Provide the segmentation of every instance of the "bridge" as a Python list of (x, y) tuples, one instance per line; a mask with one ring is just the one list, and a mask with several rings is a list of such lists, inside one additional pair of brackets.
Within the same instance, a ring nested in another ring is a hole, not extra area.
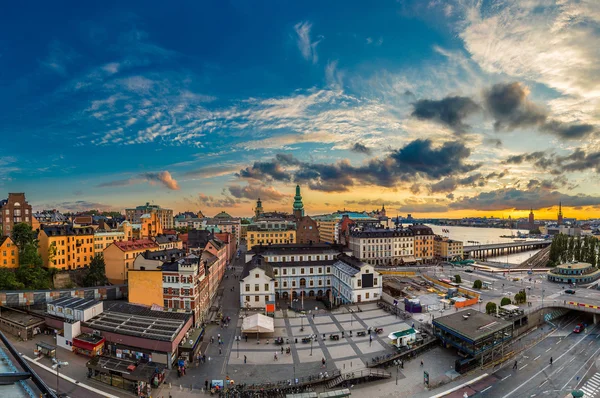
[(463, 252), (466, 256), (474, 258), (483, 258), (500, 256), (508, 254), (532, 250), (541, 249), (550, 246), (553, 240), (541, 240), (537, 241), (530, 241), (516, 242), (492, 244), (468, 246), (463, 247)]

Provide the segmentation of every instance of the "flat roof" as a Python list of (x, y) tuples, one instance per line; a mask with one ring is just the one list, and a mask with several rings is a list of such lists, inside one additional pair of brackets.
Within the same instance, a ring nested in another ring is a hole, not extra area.
[(592, 267), (591, 263), (577, 262), (575, 263), (566, 263), (557, 265), (556, 268), (565, 269), (586, 269)]
[(95, 299), (83, 298), (78, 297), (66, 296), (67, 297), (62, 297), (47, 303), (47, 304), (51, 304), (57, 306), (68, 308), (75, 310), (84, 310), (88, 308), (93, 307), (101, 301)]
[[(160, 373), (165, 367), (165, 365), (154, 362), (148, 363), (140, 363), (124, 359), (121, 359), (104, 356), (97, 356), (87, 362), (86, 367), (98, 370), (107, 373), (110, 371), (121, 373), (124, 378), (129, 380), (144, 381), (149, 382), (157, 369)], [(130, 365), (134, 367), (133, 370), (129, 370)]]
[(77, 340), (78, 340), (94, 344), (96, 344), (103, 340), (103, 337), (90, 334), (87, 333), (83, 333), (72, 339)]
[[(469, 340), (474, 342), (488, 335), (513, 325), (512, 323), (475, 310), (467, 310), (436, 318), (433, 321), (434, 326), (438, 326), (453, 331), (457, 334)], [(468, 315), (467, 319), (463, 318)]]
[(10, 309), (11, 308), (1, 307), (0, 314), (0, 318), (5, 319), (9, 321), (23, 326), (28, 327), (41, 324), (45, 322), (43, 318), (23, 312)]

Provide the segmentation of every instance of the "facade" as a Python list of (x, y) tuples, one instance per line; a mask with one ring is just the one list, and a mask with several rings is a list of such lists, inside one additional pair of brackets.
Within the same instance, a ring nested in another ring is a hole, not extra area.
[(125, 210), (126, 214), (126, 220), (133, 224), (137, 224), (141, 222), (141, 217), (146, 214), (152, 213), (156, 213), (161, 224), (161, 227), (167, 229), (171, 229), (174, 227), (173, 218), (173, 210), (160, 207), (159, 205), (152, 205), (148, 202), (144, 205), (138, 206), (134, 208), (130, 208)]
[(114, 242), (104, 250), (104, 255), (106, 275), (110, 283), (115, 284), (121, 284), (128, 280), (128, 271), (133, 268), (134, 262), (137, 256), (147, 251), (158, 251), (159, 247), (155, 242), (149, 239), (137, 239), (118, 242)]
[(17, 268), (19, 265), (19, 253), (18, 248), (10, 237), (6, 236), (0, 236), (0, 268)]
[(223, 212), (211, 219), (207, 219), (205, 229), (210, 229), (214, 226), (218, 228), (220, 233), (229, 233), (233, 235), (233, 241), (236, 251), (239, 246), (241, 238), (241, 218), (224, 217), (221, 215), (226, 214), (228, 217), (228, 214)]
[(414, 248), (414, 239), (413, 232), (408, 229), (369, 229), (365, 230), (353, 229), (349, 236), (349, 246), (354, 256), (369, 264), (376, 265), (398, 265), (406, 263), (412, 263), (416, 262)]
[(296, 243), (303, 244), (317, 243), (320, 242), (319, 229), (318, 224), (309, 216), (303, 216), (296, 220)]
[[(244, 274), (251, 279), (243, 278), (244, 282), (240, 281), (240, 302), (244, 307), (248, 301), (251, 308), (255, 302), (262, 307), (272, 296), (276, 300), (289, 300), (293, 306), (300, 305), (296, 300), (304, 297), (326, 297), (332, 302), (340, 304), (377, 300), (381, 297), (382, 277), (371, 266), (351, 257), (351, 252), (342, 246), (325, 244), (302, 245), (298, 244), (275, 244), (268, 246), (256, 246), (254, 250), (246, 254), (246, 264)], [(272, 287), (275, 290), (267, 290), (267, 283), (271, 289), (268, 279), (272, 275), (274, 279)], [(255, 271), (262, 268), (263, 272)], [(363, 280), (363, 275), (367, 275)]]
[(159, 245), (159, 249), (162, 250), (176, 249), (183, 250), (183, 242), (175, 235), (167, 235), (164, 234), (156, 236), (152, 239)]
[(201, 218), (184, 218), (182, 219), (175, 219), (174, 223), (174, 227), (177, 228), (200, 229), (204, 229), (206, 225), (207, 221), (207, 219)]
[[(36, 316), (26, 312), (20, 311), (14, 308), (4, 307), (0, 307), (0, 330), (1, 330), (14, 336), (19, 337), (25, 341), (32, 339), (36, 335), (40, 333), (42, 329), (45, 329), (45, 323), (44, 318)], [(1, 392), (0, 391), (0, 396), (3, 396)]]
[(227, 259), (227, 248), (219, 239), (211, 239), (207, 243), (201, 256), (201, 261), (204, 261), (206, 271), (207, 271), (209, 280), (208, 285), (209, 302), (211, 303), (217, 292), (218, 287), (223, 277), (228, 264)]
[(267, 304), (274, 303), (275, 297), (275, 280), (271, 266), (266, 262), (264, 257), (260, 255), (256, 255), (246, 264), (240, 278), (240, 308), (258, 308), (265, 309)]
[(75, 227), (71, 225), (64, 225), (56, 226), (52, 225), (50, 226), (45, 226), (38, 232), (38, 239), (39, 243), (38, 250), (43, 260), (43, 266), (47, 268), (68, 269), (75, 269), (88, 266), (94, 256), (94, 230), (90, 227)]
[(571, 283), (578, 284), (594, 282), (600, 278), (600, 270), (588, 263), (578, 262), (560, 264), (547, 273), (547, 277), (549, 281), (563, 283)]
[(283, 219), (275, 219), (267, 221), (265, 220), (248, 225), (247, 230), (247, 249), (251, 250), (255, 245), (282, 244), (296, 243), (296, 227), (294, 223)]
[(264, 210), (262, 206), (262, 202), (260, 198), (258, 198), (256, 204), (256, 206), (254, 210), (255, 215), (254, 218), (256, 220), (261, 217), (264, 212)]
[(62, 297), (47, 303), (46, 307), (48, 314), (64, 319), (70, 322), (80, 321), (84, 322), (103, 312), (103, 302), (99, 300), (76, 297)]
[(427, 262), (432, 260), (435, 255), (435, 247), (434, 242), (435, 234), (431, 228), (421, 224), (413, 224), (407, 228), (412, 232), (414, 239), (414, 253), (415, 257), (418, 262)]
[(25, 223), (31, 226), (32, 224), (32, 208), (26, 200), (24, 193), (9, 193), (8, 198), (4, 200), (0, 200), (0, 226), (1, 230), (0, 235), (10, 236), (14, 225), (20, 223)]
[(125, 234), (123, 231), (111, 230), (101, 230), (99, 229), (94, 231), (94, 254), (97, 255), (102, 256), (104, 250), (111, 244), (116, 241), (119, 242), (125, 240)]
[(156, 212), (155, 212), (145, 214), (140, 217), (140, 239), (145, 238), (152, 238), (162, 234), (163, 230), (162, 217)]
[(435, 257), (448, 260), (455, 258), (463, 258), (463, 242), (455, 240), (450, 239), (446, 237), (436, 236), (434, 239), (434, 249)]
[(338, 219), (332, 215), (328, 215), (324, 216), (318, 216), (314, 217), (315, 222), (316, 221), (319, 232), (319, 240), (320, 242), (333, 244), (338, 243), (339, 229), (339, 219)]

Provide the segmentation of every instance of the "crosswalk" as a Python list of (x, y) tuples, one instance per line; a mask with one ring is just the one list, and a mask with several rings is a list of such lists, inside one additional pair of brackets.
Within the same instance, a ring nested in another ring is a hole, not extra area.
[(600, 390), (600, 373), (596, 373), (579, 389), (581, 390), (585, 393), (585, 397), (594, 397)]

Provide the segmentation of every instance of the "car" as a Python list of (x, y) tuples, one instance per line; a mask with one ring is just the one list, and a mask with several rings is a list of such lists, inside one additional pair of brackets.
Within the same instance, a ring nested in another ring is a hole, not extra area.
[(573, 331), (575, 333), (580, 333), (585, 330), (585, 325), (580, 323), (581, 324), (576, 325)]
[(571, 289), (569, 289), (565, 290), (565, 293), (568, 294), (574, 294), (576, 293), (575, 290)]
[(471, 269), (467, 269), (463, 272), (469, 273), (473, 273), (474, 271)]

